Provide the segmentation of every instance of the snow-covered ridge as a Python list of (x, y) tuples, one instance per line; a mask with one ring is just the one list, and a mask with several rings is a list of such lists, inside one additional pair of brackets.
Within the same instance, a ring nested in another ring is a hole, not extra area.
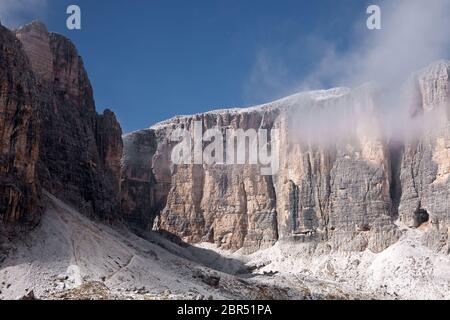
[[(198, 113), (190, 115), (179, 115), (155, 124), (148, 129), (158, 130), (181, 120), (196, 117), (201, 115), (216, 114), (233, 114), (257, 112), (263, 112), (278, 108), (294, 107), (305, 101), (321, 101), (339, 98), (352, 93), (355, 90), (345, 87), (338, 87), (324, 90), (317, 90), (300, 92), (274, 101), (250, 107), (236, 108), (227, 108), (217, 109), (201, 113)], [(447, 75), (450, 69), (450, 60), (441, 59), (431, 63), (427, 66), (414, 73), (414, 75), (420, 78), (436, 79), (443, 76), (443, 73), (447, 72)], [(363, 85), (358, 88), (366, 87), (368, 85)]]
[(416, 75), (420, 76), (435, 77), (444, 72), (447, 71), (447, 73), (450, 72), (450, 60), (442, 59), (436, 61), (421, 69), (416, 72)]
[(149, 129), (157, 130), (172, 124), (175, 120), (179, 120), (196, 117), (201, 115), (216, 114), (237, 114), (241, 113), (264, 112), (272, 109), (295, 106), (297, 104), (302, 101), (322, 101), (341, 97), (350, 93), (352, 89), (341, 87), (324, 90), (319, 90), (300, 92), (274, 101), (250, 107), (236, 108), (227, 108), (217, 109), (201, 113), (189, 115), (182, 115), (176, 116), (158, 123), (150, 127)]

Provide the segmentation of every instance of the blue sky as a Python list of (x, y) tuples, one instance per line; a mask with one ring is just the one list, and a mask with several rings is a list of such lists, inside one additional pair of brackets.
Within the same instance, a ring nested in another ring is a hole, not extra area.
[[(97, 109), (110, 108), (116, 113), (125, 132), (141, 129), (178, 114), (189, 114), (224, 107), (249, 106), (269, 101), (299, 90), (301, 81), (316, 68), (328, 46), (332, 46), (338, 53), (350, 50), (354, 43), (355, 31), (370, 32), (365, 29), (367, 1), (361, 0), (280, 1), (256, 0), (229, 0), (225, 1), (205, 0), (180, 1), (134, 0), (127, 1), (87, 0), (48, 0), (45, 7), (22, 15), (21, 20), (37, 18), (46, 23), (49, 29), (66, 35), (75, 43), (84, 60), (94, 89)], [(66, 7), (70, 4), (78, 4), (82, 11), (82, 31), (70, 31), (66, 29)], [(334, 85), (331, 80), (319, 86)], [(23, 0), (35, 3), (40, 0)]]

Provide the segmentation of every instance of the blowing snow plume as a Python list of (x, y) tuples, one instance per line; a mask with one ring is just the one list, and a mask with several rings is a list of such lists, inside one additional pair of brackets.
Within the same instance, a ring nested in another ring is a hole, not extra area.
[[(450, 39), (447, 34), (450, 29), (450, 1), (442, 0), (430, 1), (414, 0), (402, 1), (385, 1), (380, 4), (382, 16), (382, 29), (371, 31), (367, 29), (356, 31), (355, 38), (361, 39), (353, 49), (343, 54), (338, 54), (333, 48), (326, 53), (318, 68), (307, 77), (300, 87), (307, 88), (325, 83), (357, 87), (338, 107), (334, 104), (321, 103), (312, 110), (300, 102), (297, 107), (298, 112), (293, 119), (296, 137), (308, 142), (333, 143), (341, 139), (347, 139), (356, 130), (355, 125), (365, 121), (371, 123), (378, 122), (388, 139), (400, 140), (420, 133), (429, 124), (435, 125), (442, 115), (440, 113), (444, 108), (427, 107), (429, 112), (424, 113), (420, 89), (420, 73), (412, 73), (427, 66), (430, 62), (447, 57), (450, 50)], [(441, 72), (440, 69), (448, 68), (448, 63), (443, 61), (428, 68), (432, 72)], [(447, 101), (434, 101), (433, 104), (447, 104)], [(357, 86), (366, 83), (362, 88)]]

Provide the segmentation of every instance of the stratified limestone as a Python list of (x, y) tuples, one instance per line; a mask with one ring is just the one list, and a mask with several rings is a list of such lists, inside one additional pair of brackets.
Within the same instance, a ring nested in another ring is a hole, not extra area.
[[(281, 238), (316, 244), (327, 242), (333, 248), (345, 248), (349, 250), (363, 250), (368, 247), (378, 251), (395, 241), (397, 236), (393, 226), (391, 212), (390, 184), (391, 176), (388, 150), (371, 112), (363, 119), (355, 108), (347, 110), (349, 114), (359, 118), (359, 125), (348, 139), (321, 146), (298, 140), (294, 132), (297, 124), (293, 121), (298, 115), (298, 104), (305, 113), (308, 108), (334, 108), (338, 105), (358, 108), (358, 93), (352, 93), (343, 88), (331, 91), (300, 94), (278, 102), (260, 107), (238, 110), (224, 110), (187, 117), (179, 117), (159, 124), (149, 129), (124, 136), (125, 151), (123, 160), (125, 185), (135, 184), (133, 190), (128, 190), (126, 198), (133, 199), (133, 208), (141, 208), (128, 214), (147, 217), (149, 224), (157, 217), (157, 229), (173, 234), (190, 243), (205, 241), (213, 242), (225, 249), (245, 248), (249, 252), (270, 246)], [(195, 121), (202, 121), (205, 130), (217, 127), (225, 134), (225, 129), (277, 129), (280, 160), (280, 166), (274, 175), (261, 175), (261, 165), (202, 165), (196, 164), (176, 165), (170, 162), (171, 152), (176, 142), (169, 141), (173, 131), (184, 127), (192, 133)], [(158, 205), (154, 205), (147, 191), (157, 189), (166, 191), (165, 196), (160, 196)], [(368, 97), (364, 102), (370, 106), (372, 102)], [(386, 237), (379, 237), (380, 233), (385, 233)]]
[(410, 137), (404, 146), (401, 155), (401, 165), (399, 176), (401, 187), (401, 197), (398, 211), (400, 219), (408, 225), (413, 227), (417, 227), (424, 223), (429, 230), (429, 245), (438, 250), (449, 251), (450, 185), (449, 177), (450, 173), (450, 87), (449, 83), (450, 75), (450, 63), (446, 61), (440, 61), (421, 71), (417, 75), (420, 92), (419, 100), (415, 107), (414, 114), (422, 116), (430, 124), (422, 127), (417, 135)]
[(34, 73), (40, 78), (49, 81), (53, 81), (53, 59), (50, 44), (49, 34), (44, 24), (36, 21), (17, 30), (15, 34), (17, 38), (21, 41), (22, 45), (30, 59)]
[[(441, 60), (413, 76), (414, 88), (410, 105), (406, 108), (408, 123), (418, 128), (407, 128), (399, 139), (392, 134), (380, 107), (379, 94), (375, 87), (365, 86), (352, 90), (342, 88), (298, 94), (273, 103), (253, 108), (220, 110), (192, 116), (177, 117), (154, 126), (125, 136), (122, 209), (129, 219), (144, 221), (143, 227), (158, 229), (190, 243), (208, 241), (227, 249), (244, 249), (251, 252), (271, 245), (279, 239), (309, 243), (313, 249), (322, 252), (337, 250), (359, 251), (369, 249), (377, 253), (396, 242), (401, 233), (394, 221), (399, 220), (412, 227), (420, 227), (429, 230), (429, 245), (439, 250), (448, 250), (448, 231), (450, 156), (449, 107), (449, 63)], [(185, 129), (194, 137), (194, 121), (201, 121), (204, 130), (218, 128), (226, 140), (225, 129), (278, 129), (279, 167), (275, 174), (268, 176), (261, 175), (261, 165), (239, 165), (175, 164), (171, 162), (171, 153), (176, 143), (170, 139), (175, 130)]]

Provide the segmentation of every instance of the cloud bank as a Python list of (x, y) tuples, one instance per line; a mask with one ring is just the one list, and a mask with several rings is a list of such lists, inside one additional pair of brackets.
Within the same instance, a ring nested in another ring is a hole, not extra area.
[[(333, 144), (338, 140), (362, 135), (357, 131), (362, 127), (367, 128), (371, 137), (370, 128), (382, 128), (383, 133), (389, 140), (401, 140), (421, 132), (426, 125), (433, 126), (443, 115), (431, 113), (411, 117), (412, 110), (418, 106), (417, 85), (412, 76), (415, 72), (438, 60), (450, 58), (450, 0), (397, 0), (379, 2), (382, 15), (382, 30), (367, 30), (365, 23), (358, 23), (354, 30), (353, 44), (348, 51), (337, 50), (333, 44), (322, 45), (323, 52), (315, 69), (306, 75), (300, 75), (287, 85), (281, 81), (289, 67), (276, 59), (272, 60), (266, 55), (262, 61), (257, 60), (257, 69), (252, 75), (253, 86), (258, 83), (257, 78), (258, 74), (263, 76), (259, 83), (265, 86), (275, 84), (270, 88), (279, 93), (272, 98), (278, 98), (280, 94), (332, 87), (344, 87), (358, 88), (352, 97), (329, 105), (325, 103), (314, 105), (309, 102), (298, 101), (296, 114), (291, 117), (292, 125), (295, 129), (294, 136), (308, 142), (329, 143)], [(269, 71), (275, 71), (272, 78)], [(263, 92), (271, 92), (266, 87)], [(380, 118), (374, 120), (374, 114)]]
[(43, 13), (47, 7), (48, 1), (46, 0), (0, 0), (0, 22), (7, 27), (12, 28), (17, 27), (33, 20), (39, 15)]
[[(346, 86), (355, 87), (371, 81), (376, 81), (381, 83), (398, 82), (399, 78), (426, 66), (431, 62), (440, 59), (450, 58), (450, 39), (448, 30), (450, 30), (450, 0), (396, 0), (394, 1), (375, 1), (381, 7), (382, 19), (382, 30), (370, 30), (366, 28), (365, 19), (369, 17), (362, 11), (358, 21), (353, 28), (352, 45), (348, 51), (337, 50), (337, 44), (330, 43), (321, 38), (320, 34), (309, 35), (315, 40), (292, 44), (292, 48), (286, 48), (286, 51), (298, 50), (299, 55), (301, 50), (317, 54), (316, 67), (306, 74), (293, 75), (290, 70), (294, 68), (279, 57), (271, 56), (267, 50), (262, 49), (255, 58), (255, 62), (244, 91), (250, 92), (256, 97), (274, 99), (288, 94), (306, 90), (321, 89), (332, 87)], [(304, 60), (297, 63), (304, 64)], [(267, 94), (273, 95), (268, 98)]]
[(358, 44), (352, 51), (337, 55), (334, 51), (328, 53), (327, 57), (322, 61), (319, 68), (309, 75), (306, 81), (314, 80), (315, 83), (323, 83), (326, 78), (331, 65), (335, 69), (331, 81), (337, 85), (356, 86), (371, 81), (388, 84), (397, 82), (403, 77), (424, 67), (433, 61), (450, 57), (450, 38), (448, 34), (450, 27), (450, 0), (435, 0), (431, 1), (417, 0), (397, 0), (395, 1), (384, 1), (380, 4), (382, 15), (382, 30), (357, 30), (355, 37), (359, 38)]

